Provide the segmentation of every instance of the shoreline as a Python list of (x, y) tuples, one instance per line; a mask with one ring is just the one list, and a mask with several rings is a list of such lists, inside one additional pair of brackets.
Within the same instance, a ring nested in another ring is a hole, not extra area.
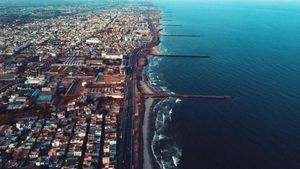
[(148, 93), (153, 93), (151, 94), (159, 93), (150, 85), (148, 77), (145, 73), (145, 68), (148, 64), (148, 58), (153, 54), (160, 53), (158, 46), (160, 43), (160, 34), (159, 36), (160, 28), (159, 30), (160, 19), (156, 21), (148, 21), (149, 25), (150, 31), (152, 35), (152, 39), (150, 43), (145, 46), (139, 53), (136, 64), (136, 76), (138, 93), (136, 100), (139, 100), (140, 107), (139, 126), (139, 131), (143, 133), (138, 133), (138, 136), (140, 147), (138, 151), (140, 155), (139, 155), (138, 159), (140, 168), (147, 169), (160, 169), (160, 165), (156, 160), (154, 153), (152, 150), (152, 143), (156, 128), (155, 129), (156, 114), (154, 114), (153, 109), (154, 107), (160, 100), (148, 97), (143, 94)]
[[(148, 97), (143, 96), (144, 102), (144, 108), (143, 117), (142, 132), (143, 142), (142, 140), (143, 146), (143, 150), (142, 148), (143, 156), (143, 169), (160, 169), (160, 167), (156, 160), (154, 153), (152, 149), (152, 143), (156, 128), (155, 127), (156, 115), (154, 111), (153, 110), (155, 106), (159, 101), (159, 100)], [(141, 92), (144, 93), (148, 93), (153, 94), (158, 93), (151, 85), (149, 82), (148, 74), (146, 76), (144, 71), (146, 66), (148, 65), (148, 61), (149, 55), (151, 55), (154, 53), (160, 53), (158, 46), (154, 46), (151, 50), (150, 54), (146, 56), (147, 61), (146, 63), (143, 67), (143, 71), (142, 80), (138, 81), (141, 88)]]
[[(159, 100), (151, 98), (145, 98), (144, 96), (144, 102), (143, 123), (142, 127), (143, 143), (143, 169), (160, 169), (160, 167), (155, 158), (154, 153), (152, 149), (152, 143), (156, 128), (155, 127), (156, 113), (155, 115), (153, 110), (155, 106), (159, 101)], [(157, 93), (157, 91), (151, 87), (148, 80), (149, 79), (140, 81), (141, 89), (142, 87), (143, 92), (151, 93)]]
[[(159, 169), (159, 165), (157, 163), (152, 150), (152, 142), (154, 135), (155, 127), (155, 123), (156, 115), (153, 114), (152, 115), (154, 106), (156, 105), (158, 101), (152, 98), (144, 98), (144, 103), (145, 109), (144, 109), (142, 130), (143, 136), (143, 169)], [(148, 90), (149, 86), (146, 81), (141, 81), (142, 85), (142, 90)]]

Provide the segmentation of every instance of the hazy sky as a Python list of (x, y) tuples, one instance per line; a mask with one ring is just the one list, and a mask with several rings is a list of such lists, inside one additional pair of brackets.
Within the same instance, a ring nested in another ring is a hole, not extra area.
[(275, 3), (279, 3), (296, 2), (300, 2), (300, 0), (154, 0), (157, 1), (174, 2), (178, 1), (181, 2), (253, 2), (258, 3), (262, 2), (266, 3), (264, 2)]
[[(157, 3), (162, 3), (179, 4), (177, 3), (184, 4), (188, 3), (207, 4), (300, 4), (300, 0), (151, 0)], [(72, 4), (78, 2), (85, 2), (87, 1), (92, 2), (90, 1), (96, 2), (100, 2), (111, 1), (109, 0), (0, 0), (0, 8), (2, 4), (3, 5), (20, 5), (29, 4), (27, 5), (34, 4), (46, 4), (50, 3), (51, 4), (59, 2), (60, 3), (64, 2), (64, 4), (68, 4), (68, 3)], [(138, 1), (144, 1), (142, 0), (135, 0)]]
[(274, 4), (287, 3), (300, 3), (300, 0), (153, 0), (156, 2), (162, 2), (179, 3), (211, 3), (270, 3)]

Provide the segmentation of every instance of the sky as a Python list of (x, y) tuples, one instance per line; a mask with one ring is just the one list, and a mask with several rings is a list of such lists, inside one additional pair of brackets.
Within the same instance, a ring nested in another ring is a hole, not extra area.
[(154, 1), (158, 1), (171, 2), (169, 3), (176, 2), (196, 2), (194, 3), (201, 2), (199, 3), (204, 2), (212, 2), (216, 3), (218, 2), (222, 3), (227, 2), (234, 2), (241, 3), (245, 2), (262, 3), (292, 3), (299, 2), (300, 4), (300, 0), (156, 0)]
[(60, 4), (64, 4), (68, 5), (69, 4), (71, 5), (81, 3), (85, 3), (83, 4), (94, 2), (105, 2), (109, 0), (0, 0), (0, 7), (3, 6), (21, 6), (26, 5), (24, 6), (37, 5), (49, 5)]
[(184, 5), (193, 4), (197, 4), (202, 5), (200, 4), (219, 5), (245, 5), (245, 6), (249, 5), (253, 5), (258, 6), (256, 5), (271, 6), (276, 6), (280, 7), (282, 5), (292, 6), (297, 5), (295, 6), (300, 6), (300, 0), (152, 0), (153, 2), (157, 4), (161, 3), (166, 4), (171, 4), (169, 5), (176, 4)]
[[(203, 3), (208, 4), (300, 4), (300, 0), (150, 0), (150, 1), (163, 3), (178, 4), (195, 3), (199, 4)], [(28, 4), (26, 5), (35, 4), (49, 4), (50, 1), (50, 4), (57, 2), (63, 2), (66, 4), (70, 3), (71, 4), (77, 2), (82, 2), (91, 1), (100, 2), (111, 1), (109, 0), (0, 0), (0, 6), (3, 5), (21, 5)], [(144, 1), (142, 0), (135, 0), (138, 1)]]

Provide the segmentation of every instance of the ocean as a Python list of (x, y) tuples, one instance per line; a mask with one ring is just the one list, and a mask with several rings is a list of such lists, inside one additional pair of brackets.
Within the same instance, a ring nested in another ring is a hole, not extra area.
[(155, 105), (154, 110), (157, 114), (155, 135), (152, 142), (152, 149), (156, 159), (161, 168), (202, 169), (300, 169), (300, 163), (300, 7), (300, 3), (273, 3), (269, 2), (235, 3), (199, 1), (188, 3), (179, 2), (169, 3), (162, 1), (154, 3), (159, 6), (166, 15), (162, 20), (164, 24), (183, 24), (177, 27), (165, 26), (163, 32), (170, 34), (198, 34), (200, 38), (168, 37), (161, 37), (162, 42), (159, 47), (162, 53), (175, 54), (200, 54), (212, 56), (208, 59), (180, 58), (149, 58), (149, 65), (146, 70), (151, 84), (160, 91), (189, 94), (214, 95), (229, 95), (235, 98), (229, 101), (211, 100), (182, 100), (175, 98), (166, 99)]

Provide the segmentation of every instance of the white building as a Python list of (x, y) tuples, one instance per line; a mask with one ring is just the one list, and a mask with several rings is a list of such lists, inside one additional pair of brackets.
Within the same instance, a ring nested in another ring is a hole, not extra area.
[(45, 81), (45, 76), (41, 76), (35, 77), (29, 76), (31, 77), (27, 77), (27, 79), (25, 83), (27, 84), (34, 85), (40, 85), (44, 83)]
[(101, 55), (103, 59), (110, 59), (114, 60), (121, 59), (122, 60), (123, 59), (123, 55), (121, 54), (112, 54), (102, 53), (102, 55)]

